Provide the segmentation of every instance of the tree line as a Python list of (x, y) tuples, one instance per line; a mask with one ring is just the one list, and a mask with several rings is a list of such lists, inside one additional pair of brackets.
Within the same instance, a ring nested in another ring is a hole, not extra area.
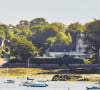
[(83, 25), (82, 24), (78, 22), (74, 23), (71, 23), (71, 24), (67, 26), (62, 23), (57, 22), (49, 23), (43, 18), (36, 18), (30, 21), (24, 20), (19, 21), (19, 24), (15, 25), (15, 26), (10, 24), (8, 25), (4, 24), (0, 24), (0, 44), (1, 42), (0, 50), (0, 54), (2, 58), (3, 54), (8, 52), (12, 55), (21, 60), (27, 60), (27, 59), (35, 56), (39, 54), (41, 56), (42, 56), (46, 49), (52, 45), (75, 45), (76, 43), (76, 38), (78, 34), (79, 33), (83, 33), (85, 37), (86, 42), (88, 42), (86, 49), (86, 53), (90, 53), (89, 52), (91, 49), (93, 52), (92, 60), (95, 61), (97, 60), (99, 48), (100, 48), (100, 20), (95, 20), (91, 22), (89, 22)]

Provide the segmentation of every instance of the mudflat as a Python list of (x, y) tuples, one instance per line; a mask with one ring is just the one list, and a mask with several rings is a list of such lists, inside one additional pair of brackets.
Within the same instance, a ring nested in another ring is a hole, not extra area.
[[(100, 81), (100, 74), (69, 74), (63, 71), (66, 71), (66, 69), (54, 69), (50, 70), (38, 68), (0, 68), (0, 77), (11, 77), (15, 78), (20, 77), (28, 77), (26, 76), (37, 78), (54, 78), (52, 77), (58, 74), (63, 75), (75, 75), (80, 76), (84, 79), (85, 78), (89, 80), (90, 81)], [(78, 81), (74, 79), (72, 80), (70, 81)]]

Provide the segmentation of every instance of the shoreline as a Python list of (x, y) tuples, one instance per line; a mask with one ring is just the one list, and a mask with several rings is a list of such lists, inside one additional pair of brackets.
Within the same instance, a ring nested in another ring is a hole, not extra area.
[[(97, 81), (97, 82), (100, 81), (100, 74), (72, 74), (68, 73), (70, 74), (66, 73), (62, 73), (60, 74), (56, 72), (59, 72), (64, 69), (58, 69), (50, 70), (46, 70), (39, 68), (7, 68), (9, 69), (5, 68), (0, 68), (0, 78), (5, 78), (9, 77), (10, 78), (16, 78), (25, 77), (29, 76), (27, 77), (38, 78), (47, 78), (51, 79), (56, 75), (66, 75), (73, 76), (77, 76), (82, 77), (80, 79), (88, 79), (90, 81), (94, 81), (92, 82)], [(75, 81), (80, 80), (78, 79), (71, 79), (69, 80), (66, 81)], [(53, 74), (47, 73), (49, 72), (53, 72)]]

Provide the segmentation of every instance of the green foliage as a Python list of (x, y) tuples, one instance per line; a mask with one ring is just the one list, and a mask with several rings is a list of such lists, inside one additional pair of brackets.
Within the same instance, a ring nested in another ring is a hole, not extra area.
[(56, 39), (56, 37), (51, 37), (47, 38), (45, 45), (46, 44), (54, 44)]
[(86, 24), (86, 29), (87, 33), (90, 38), (95, 40), (98, 45), (95, 46), (100, 48), (100, 20), (96, 20), (92, 22)]
[(93, 58), (94, 60), (94, 57), (96, 62), (97, 62), (99, 55), (100, 41), (100, 20), (94, 20), (94, 21), (87, 23), (86, 23), (85, 27), (86, 25), (86, 36), (88, 40), (95, 49), (94, 51), (95, 55)]
[[(36, 47), (32, 44), (32, 42), (27, 40), (24, 38), (18, 37), (14, 37), (16, 38), (13, 38), (11, 42), (11, 47), (10, 45), (12, 55), (13, 55), (22, 60), (27, 60), (27, 59), (32, 57), (33, 56), (37, 53)], [(20, 39), (19, 40), (19, 38), (20, 38)]]
[[(100, 47), (100, 20), (95, 20), (91, 22), (87, 23), (84, 25), (81, 24), (77, 22), (78, 23), (73, 23), (67, 26), (67, 27), (62, 23), (55, 22), (50, 24), (45, 20), (47, 19), (41, 18), (36, 18), (30, 21), (25, 20), (21, 20), (18, 25), (14, 26), (11, 26), (14, 28), (10, 29), (8, 25), (2, 24), (0, 24), (0, 43), (2, 43), (2, 41), (9, 41), (10, 45), (5, 43), (5, 48), (7, 45), (8, 49), (10, 47), (11, 54), (12, 54), (18, 58), (22, 59), (26, 59), (25, 60), (30, 57), (36, 55), (34, 54), (38, 52), (37, 51), (41, 54), (39, 55), (43, 55), (43, 54), (50, 46), (51, 45), (67, 45), (71, 44), (76, 45), (76, 37), (77, 37), (79, 33), (85, 33), (87, 37), (85, 38), (92, 44), (88, 44), (92, 46), (86, 48), (87, 53), (92, 47), (93, 53), (93, 54), (95, 53), (94, 57), (92, 57), (94, 62), (94, 58), (97, 57), (98, 57), (98, 50)], [(1, 47), (0, 49), (2, 49)]]
[(5, 35), (4, 31), (0, 30), (0, 40), (4, 40), (5, 39)]
[(8, 26), (5, 24), (0, 24), (0, 29), (5, 31), (8, 30)]
[(67, 27), (67, 29), (68, 31), (73, 32), (84, 32), (85, 27), (84, 26), (84, 25), (79, 24), (81, 23), (73, 23), (71, 24)]
[[(9, 31), (8, 26), (4, 24), (0, 24), (0, 30), (3, 31), (3, 35), (4, 35), (5, 39), (10, 39), (11, 38), (11, 32)], [(4, 34), (5, 34), (5, 35)]]
[(20, 25), (29, 25), (29, 22), (26, 20), (22, 20), (18, 23), (20, 23)]
[(52, 23), (51, 25), (56, 27), (58, 32), (60, 31), (61, 32), (65, 32), (66, 28), (66, 26), (64, 24), (55, 22), (56, 23)]
[(65, 34), (65, 30), (66, 28), (63, 24), (59, 23), (52, 23), (52, 24), (38, 25), (33, 26), (32, 25), (31, 30), (33, 34), (30, 38), (31, 41), (36, 45), (39, 50), (40, 48), (40, 52), (42, 53), (52, 44), (62, 45), (66, 45), (70, 44), (72, 40), (71, 41), (71, 36), (68, 32), (68, 35)]
[(30, 24), (31, 26), (38, 25), (44, 25), (48, 23), (49, 22), (45, 22), (47, 21), (43, 18), (36, 18), (32, 20), (31, 19)]
[(16, 57), (12, 56), (10, 56), (9, 59), (11, 60), (12, 59), (16, 59)]
[(72, 37), (72, 44), (76, 45), (76, 39), (79, 33), (84, 33), (85, 29), (85, 26), (80, 24), (81, 23), (73, 23), (69, 25), (66, 30), (66, 34), (70, 33)]
[(16, 35), (25, 36), (23, 37), (29, 38), (32, 34), (31, 29), (30, 31), (30, 26), (28, 25), (21, 25), (17, 28), (19, 29), (15, 29), (14, 32)]
[(55, 44), (58, 45), (67, 45), (72, 42), (70, 40), (69, 38), (66, 34), (62, 32), (58, 32), (56, 37)]

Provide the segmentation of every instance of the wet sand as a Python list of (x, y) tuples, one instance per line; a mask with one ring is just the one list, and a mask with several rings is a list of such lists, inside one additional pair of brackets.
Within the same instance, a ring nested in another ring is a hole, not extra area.
[[(54, 76), (58, 74), (58, 72), (59, 72), (65, 69), (60, 69), (46, 70), (39, 68), (0, 68), (0, 77), (15, 77), (13, 78), (20, 77), (28, 77), (26, 76), (37, 78), (52, 78)], [(85, 78), (90, 80), (88, 81), (100, 81), (100, 74), (71, 74), (70, 75), (75, 75), (80, 76), (84, 79)], [(62, 72), (61, 74), (69, 75), (67, 73), (66, 74)]]

